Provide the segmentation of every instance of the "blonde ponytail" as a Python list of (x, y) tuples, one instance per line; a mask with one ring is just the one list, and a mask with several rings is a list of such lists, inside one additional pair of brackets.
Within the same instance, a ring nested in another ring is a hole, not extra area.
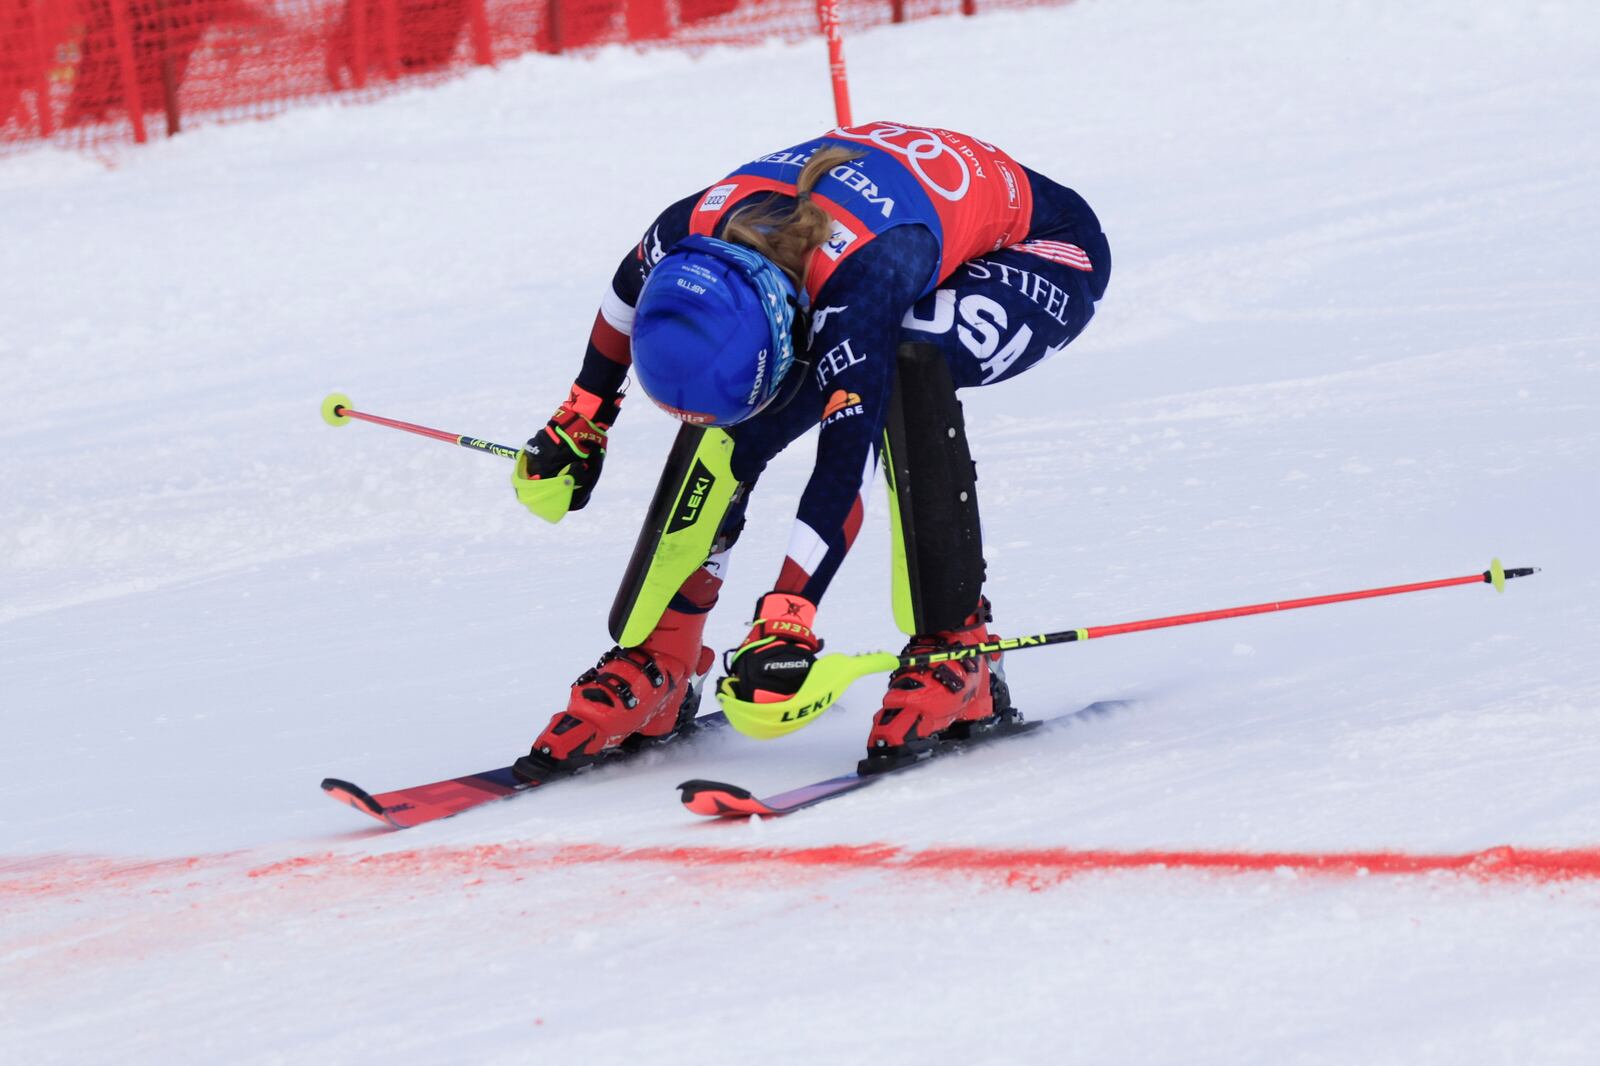
[(769, 205), (758, 205), (742, 208), (729, 217), (722, 234), (723, 239), (754, 249), (783, 269), (797, 289), (803, 288), (812, 252), (826, 241), (831, 234), (833, 221), (824, 209), (811, 201), (809, 194), (821, 178), (838, 165), (860, 157), (862, 153), (847, 147), (835, 145), (817, 151), (805, 165), (796, 180), (796, 202), (791, 211)]

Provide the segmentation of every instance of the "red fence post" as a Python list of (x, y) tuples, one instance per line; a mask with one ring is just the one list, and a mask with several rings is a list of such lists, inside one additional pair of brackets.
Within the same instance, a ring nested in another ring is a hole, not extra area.
[(347, 0), (350, 15), (352, 58), (352, 78), (356, 88), (364, 88), (367, 82), (369, 58), (368, 40), (369, 36), (367, 0)]
[(485, 0), (467, 0), (467, 5), (474, 62), (478, 65), (486, 66), (493, 65), (491, 41), (485, 7)]
[(109, 9), (113, 32), (114, 44), (118, 54), (123, 94), (123, 102), (128, 112), (136, 142), (142, 144), (148, 142), (140, 93), (128, 12), (126, 5), (130, 0), (110, 0)]
[(175, 60), (169, 53), (161, 57), (161, 69), (167, 136), (171, 137), (180, 132), (180, 114), (178, 102), (178, 83)]
[(546, 37), (548, 41), (548, 54), (559, 54), (563, 51), (561, 14), (560, 10), (561, 0), (547, 0), (546, 7)]
[(904, 0), (891, 0), (891, 19), (892, 23), (899, 24), (904, 22), (905, 18), (905, 7)]
[(391, 80), (395, 80), (399, 75), (399, 19), (396, 0), (379, 0), (382, 6), (384, 23), (382, 37), (385, 74)]
[(966, 16), (972, 16), (977, 13), (976, 4), (976, 0), (962, 0), (962, 14)]
[(31, 0), (28, 6), (38, 66), (38, 74), (35, 86), (36, 106), (41, 137), (47, 139), (53, 135), (54, 127), (50, 74), (54, 59), (48, 46), (40, 10), (44, 0)]

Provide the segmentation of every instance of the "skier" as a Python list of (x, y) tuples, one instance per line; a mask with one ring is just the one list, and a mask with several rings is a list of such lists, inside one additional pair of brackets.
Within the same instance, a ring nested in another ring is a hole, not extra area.
[[(715, 655), (700, 639), (724, 578), (727, 554), (742, 529), (749, 492), (772, 457), (820, 421), (816, 458), (773, 591), (759, 598), (747, 637), (724, 657), (733, 693), (743, 701), (774, 703), (796, 692), (823, 645), (814, 625), (818, 604), (859, 529), (865, 494), (881, 459), (890, 482), (895, 616), (912, 655), (982, 642), (989, 623), (973, 469), (955, 390), (1009, 380), (1063, 348), (1082, 331), (1107, 285), (1111, 255), (1096, 216), (1081, 197), (973, 136), (941, 129), (880, 122), (842, 129), (758, 159), (664, 210), (617, 269), (595, 321), (581, 369), (565, 401), (522, 451), (512, 478), (520, 501), (550, 521), (587, 503), (600, 473), (630, 366), (651, 401), (684, 423), (610, 620), (616, 645), (573, 683), (566, 709), (553, 717), (517, 770), (530, 777), (596, 760), (618, 747), (668, 736), (692, 718)], [(1011, 712), (997, 655), (896, 671), (869, 733), (867, 767), (889, 768), (967, 727)]]

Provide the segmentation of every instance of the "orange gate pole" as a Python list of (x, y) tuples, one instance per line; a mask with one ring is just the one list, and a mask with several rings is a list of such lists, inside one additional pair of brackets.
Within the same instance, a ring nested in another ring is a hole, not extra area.
[(820, 29), (827, 42), (830, 72), (837, 122), (840, 127), (848, 127), (852, 124), (846, 67), (843, 52), (842, 35), (838, 17), (837, 0), (817, 0), (817, 11)]

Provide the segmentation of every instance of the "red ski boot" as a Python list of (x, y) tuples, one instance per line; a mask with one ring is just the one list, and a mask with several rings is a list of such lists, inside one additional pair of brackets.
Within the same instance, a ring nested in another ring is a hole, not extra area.
[(697, 713), (701, 687), (715, 660), (715, 653), (700, 642), (716, 589), (712, 586), (706, 607), (697, 608), (680, 593), (650, 634), (637, 648), (614, 647), (573, 683), (567, 708), (553, 717), (528, 754), (517, 761), (513, 769), (525, 779), (539, 780), (555, 772), (566, 772), (594, 762), (619, 749), (629, 750), (667, 737), (692, 720)]
[[(1004, 679), (1000, 652), (973, 655), (931, 665), (901, 668), (892, 675), (882, 708), (877, 712), (867, 741), (868, 755), (859, 768), (862, 773), (882, 772), (923, 756), (942, 739), (965, 738), (975, 726), (989, 725), (1015, 715)], [(988, 640), (987, 623), (992, 617), (986, 597), (975, 612), (956, 629), (914, 637), (903, 650), (902, 655), (922, 655), (978, 645)]]

